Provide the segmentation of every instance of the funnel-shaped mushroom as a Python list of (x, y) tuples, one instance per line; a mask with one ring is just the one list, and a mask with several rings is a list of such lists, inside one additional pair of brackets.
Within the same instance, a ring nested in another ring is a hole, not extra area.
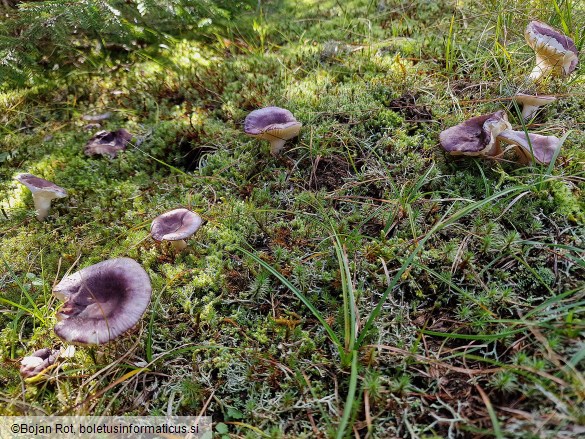
[(522, 116), (524, 120), (530, 120), (540, 107), (546, 105), (555, 101), (556, 97), (552, 96), (548, 96), (544, 95), (540, 96), (523, 94), (524, 93), (518, 93), (513, 98), (517, 103), (522, 104)]
[(531, 21), (527, 26), (525, 30), (525, 38), (530, 47), (535, 51), (536, 57), (536, 64), (530, 76), (535, 81), (542, 77), (550, 74), (563, 76), (571, 74), (575, 69), (578, 62), (578, 52), (572, 39), (563, 34), (547, 24), (537, 21)]
[(67, 196), (67, 193), (65, 189), (49, 181), (35, 176), (31, 174), (21, 174), (16, 177), (16, 180), (27, 187), (31, 191), (35, 208), (37, 211), (37, 218), (42, 222), (48, 215), (52, 200), (56, 198), (62, 198)]
[(20, 373), (24, 378), (29, 378), (34, 377), (53, 364), (59, 355), (59, 351), (46, 348), (35, 351), (31, 356), (26, 356), (21, 360)]
[(97, 132), (85, 145), (84, 152), (87, 156), (100, 155), (108, 155), (112, 158), (116, 157), (119, 151), (125, 150), (127, 145), (132, 138), (132, 134), (124, 129), (120, 129), (114, 132), (102, 131)]
[(555, 136), (546, 136), (529, 133), (528, 134), (522, 131), (507, 130), (502, 132), (498, 135), (498, 140), (515, 145), (521, 163), (526, 164), (530, 164), (533, 156), (536, 162), (540, 164), (549, 164), (560, 147), (560, 140)]
[(53, 295), (66, 302), (57, 315), (59, 321), (54, 328), (56, 334), (65, 341), (80, 344), (102, 344), (114, 339), (137, 324), (147, 307), (150, 300), (152, 288), (148, 274), (137, 262), (129, 258), (118, 258), (101, 262), (83, 269), (62, 279), (53, 289)]
[(181, 208), (172, 210), (160, 215), (154, 219), (151, 225), (151, 236), (157, 241), (170, 241), (175, 249), (175, 250), (180, 251), (187, 247), (186, 239), (190, 237), (198, 230), (202, 223), (202, 218), (196, 213), (184, 208)]
[(440, 142), (443, 148), (449, 153), (453, 155), (486, 156), (495, 157), (502, 152), (497, 139), (498, 134), (503, 131), (511, 128), (504, 111), (501, 110), (490, 114), (474, 117), (455, 126), (448, 128), (440, 133)]
[(298, 122), (291, 112), (285, 109), (277, 107), (268, 107), (261, 109), (252, 111), (245, 119), (244, 124), (244, 130), (246, 134), (261, 139), (270, 141), (272, 155), (278, 155), (281, 151), (286, 141), (298, 135), (302, 124)]

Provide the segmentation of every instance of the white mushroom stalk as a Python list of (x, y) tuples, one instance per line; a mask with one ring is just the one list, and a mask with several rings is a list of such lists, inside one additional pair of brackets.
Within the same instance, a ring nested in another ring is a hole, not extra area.
[(270, 142), (270, 153), (274, 156), (275, 156), (279, 155), (282, 151), (286, 142), (286, 140), (281, 138), (273, 138)]
[(39, 221), (43, 221), (48, 215), (50, 210), (52, 198), (38, 194), (33, 196), (33, 198), (35, 209), (37, 212), (37, 217)]
[(179, 240), (171, 241), (171, 244), (175, 251), (179, 252), (183, 250), (187, 247), (187, 242), (184, 240), (183, 239)]

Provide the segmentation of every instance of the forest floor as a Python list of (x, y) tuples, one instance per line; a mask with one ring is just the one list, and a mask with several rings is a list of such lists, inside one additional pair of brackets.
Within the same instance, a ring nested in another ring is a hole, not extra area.
[[(211, 415), (217, 437), (369, 437), (373, 438), (496, 437), (581, 437), (585, 429), (585, 248), (584, 244), (585, 82), (582, 65), (573, 76), (532, 83), (528, 77), (536, 58), (522, 35), (527, 22), (535, 18), (561, 28), (570, 13), (573, 32), (585, 28), (585, 5), (575, 1), (572, 12), (554, 8), (557, 2), (354, 1), (289, 1), (266, 2), (232, 18), (230, 26), (123, 53), (102, 51), (101, 62), (62, 74), (48, 67), (45, 81), (0, 93), (0, 414), (56, 414)], [(120, 256), (133, 258), (145, 268), (153, 285), (152, 301), (140, 324), (123, 337), (105, 346), (78, 347), (75, 355), (29, 383), (19, 375), (19, 359), (40, 348), (64, 346), (53, 330), (60, 302), (50, 292), (65, 273)], [(500, 160), (448, 156), (440, 147), (439, 132), (474, 116), (505, 109), (514, 128), (523, 129), (518, 109), (510, 99), (516, 92), (536, 92), (558, 96), (526, 126), (532, 132), (565, 138), (560, 154), (550, 166), (518, 164), (512, 152)], [(250, 111), (272, 105), (289, 109), (303, 125), (299, 136), (287, 142), (282, 156), (270, 156), (268, 143), (243, 134), (243, 120)], [(152, 218), (179, 206), (198, 212), (205, 222), (181, 254), (149, 237)], [(20, 173), (32, 173), (68, 189), (68, 198), (55, 200), (47, 221), (37, 221), (30, 192), (13, 179)], [(130, 147), (114, 159), (84, 156), (83, 147), (97, 130), (126, 128), (134, 137)], [(82, 116), (107, 113), (112, 116), (91, 127)]]

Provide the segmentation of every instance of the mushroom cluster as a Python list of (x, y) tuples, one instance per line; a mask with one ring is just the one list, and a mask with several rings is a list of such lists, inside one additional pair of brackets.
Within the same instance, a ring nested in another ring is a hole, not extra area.
[[(510, 144), (515, 150), (518, 161), (523, 164), (549, 164), (558, 153), (562, 142), (555, 136), (547, 136), (521, 131), (513, 130), (504, 112), (501, 110), (494, 113), (475, 117), (440, 132), (440, 144), (449, 154), (500, 158), (504, 153), (500, 143)], [(547, 24), (537, 21), (530, 21), (525, 30), (525, 37), (528, 44), (536, 52), (536, 64), (530, 76), (535, 81), (547, 75), (567, 76), (575, 70), (578, 62), (578, 52), (573, 41), (568, 37)], [(515, 103), (522, 105), (521, 117), (526, 121), (531, 119), (541, 107), (556, 101), (556, 97), (548, 95), (533, 95), (518, 93), (512, 98)]]
[[(53, 327), (57, 336), (70, 343), (90, 345), (110, 342), (135, 326), (146, 311), (151, 298), (152, 288), (149, 276), (142, 266), (132, 259), (124, 257), (103, 261), (80, 270), (63, 278), (53, 289), (53, 294), (64, 302), (57, 314), (58, 323)], [(513, 130), (505, 111), (499, 110), (492, 113), (473, 117), (440, 133), (440, 144), (449, 154), (494, 158), (501, 158), (505, 152), (501, 143), (510, 144), (521, 163), (549, 164), (559, 152), (560, 140), (556, 137)], [(548, 75), (567, 76), (575, 70), (578, 62), (578, 52), (572, 40), (547, 24), (531, 20), (525, 31), (526, 41), (536, 53), (536, 64), (529, 76), (536, 81)], [(302, 125), (289, 110), (274, 105), (249, 112), (244, 122), (244, 134), (270, 142), (270, 154), (276, 156), (282, 152), (286, 141), (298, 136)], [(151, 235), (155, 241), (170, 241), (175, 250), (180, 251), (187, 247), (187, 241), (201, 226), (204, 220), (196, 213), (184, 208), (178, 208), (161, 214), (151, 222)], [(15, 178), (31, 190), (38, 220), (47, 218), (52, 199), (67, 197), (67, 190), (53, 183), (30, 174), (21, 174)], [(124, 151), (133, 136), (123, 128), (115, 131), (98, 131), (85, 145), (84, 154), (88, 156), (103, 155), (115, 158), (120, 151)], [(60, 353), (49, 348), (38, 350), (22, 359), (20, 370), (23, 377), (34, 377), (54, 364)], [(513, 99), (522, 106), (522, 118), (530, 120), (540, 107), (556, 100), (555, 96), (518, 94)], [(84, 116), (84, 120), (94, 122), (108, 119), (110, 112), (95, 116)]]
[(560, 147), (560, 140), (554, 136), (546, 136), (513, 130), (504, 111), (500, 110), (494, 113), (475, 117), (440, 132), (440, 142), (445, 151), (452, 155), (458, 155), (477, 156), (493, 158), (500, 158), (504, 152), (501, 146), (501, 142), (513, 145), (516, 151), (520, 163), (530, 164), (533, 160), (540, 164), (548, 164), (555, 155)]

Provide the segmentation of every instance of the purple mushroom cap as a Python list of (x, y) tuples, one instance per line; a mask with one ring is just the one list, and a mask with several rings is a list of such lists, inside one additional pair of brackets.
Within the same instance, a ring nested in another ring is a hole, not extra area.
[(285, 128), (285, 127), (298, 125), (300, 124), (289, 110), (272, 106), (252, 111), (245, 119), (244, 124), (244, 130), (247, 135), (259, 135), (268, 131)]
[(116, 157), (119, 151), (125, 150), (127, 145), (134, 136), (124, 129), (120, 129), (112, 132), (106, 131), (99, 131), (88, 141), (84, 148), (84, 152), (87, 156), (100, 155), (108, 155), (112, 158)]
[(17, 176), (16, 179), (21, 183), (27, 187), (33, 194), (44, 193), (48, 196), (52, 198), (62, 198), (67, 196), (67, 191), (63, 188), (49, 181), (31, 174), (25, 173)]
[(555, 136), (547, 136), (530, 133), (526, 133), (522, 131), (506, 130), (499, 134), (498, 139), (509, 144), (515, 145), (519, 157), (519, 161), (524, 164), (530, 164), (533, 160), (540, 164), (549, 164), (555, 155), (561, 147), (560, 139)]
[(175, 241), (187, 239), (191, 236), (198, 230), (202, 223), (202, 218), (196, 213), (184, 208), (179, 208), (167, 212), (160, 215), (154, 219), (151, 225), (151, 233), (153, 238), (157, 241)]
[(129, 258), (118, 258), (101, 262), (83, 269), (62, 279), (53, 289), (53, 294), (65, 302), (56, 317), (60, 320), (54, 327), (55, 332), (62, 340), (79, 344), (103, 344), (119, 336), (136, 325), (146, 310), (151, 296), (152, 288), (148, 274), (137, 262)]
[(286, 141), (298, 135), (302, 125), (293, 115), (289, 110), (277, 107), (268, 107), (252, 111), (245, 119), (244, 124), (244, 130), (246, 134), (265, 140), (271, 141), (271, 153), (278, 154)]
[(467, 155), (480, 155), (495, 156), (500, 152), (498, 143), (496, 137), (500, 132), (511, 128), (504, 111), (501, 110), (494, 113), (474, 117), (459, 124), (445, 130), (440, 133), (440, 142), (443, 148), (451, 154), (456, 155), (462, 154)]
[(53, 350), (46, 348), (35, 351), (31, 356), (26, 356), (21, 360), (20, 373), (24, 378), (32, 378), (40, 373), (55, 362), (59, 354), (59, 350)]
[(576, 55), (578, 55), (578, 51), (572, 39), (565, 35), (560, 32), (551, 26), (545, 23), (541, 22), (535, 20), (530, 22), (527, 27), (527, 32), (529, 32), (537, 34), (544, 39), (554, 40), (560, 44), (563, 48), (574, 53)]

